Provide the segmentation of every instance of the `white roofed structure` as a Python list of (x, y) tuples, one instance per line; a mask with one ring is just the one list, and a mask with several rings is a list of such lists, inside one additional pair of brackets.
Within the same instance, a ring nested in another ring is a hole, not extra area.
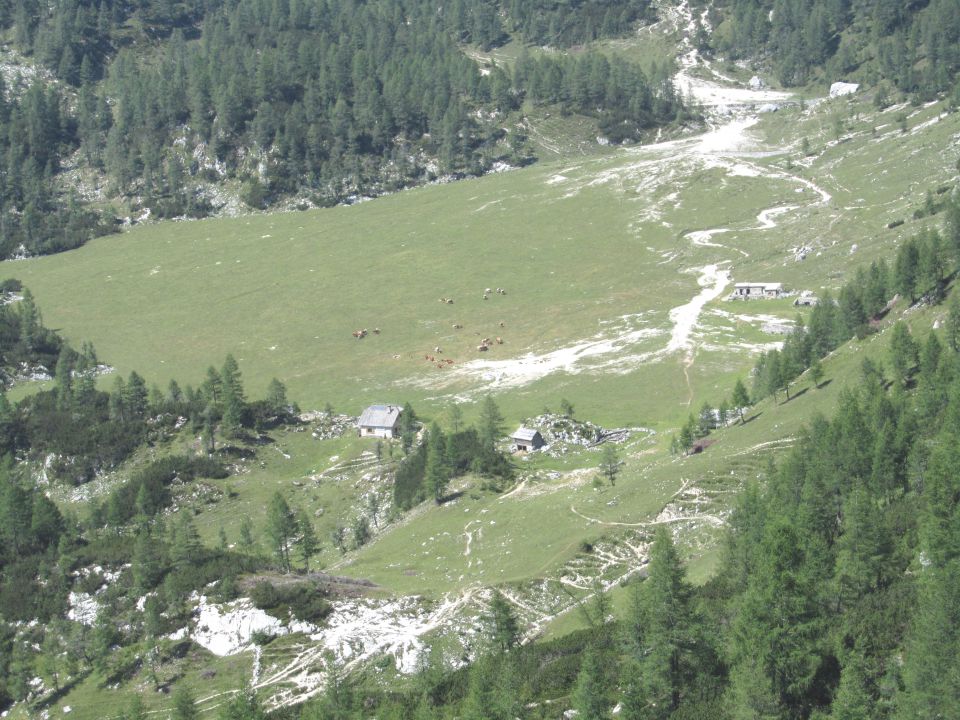
[(399, 420), (403, 410), (398, 406), (388, 405), (371, 405), (363, 411), (358, 422), (359, 436), (364, 437), (373, 437), (392, 438), (397, 437)]

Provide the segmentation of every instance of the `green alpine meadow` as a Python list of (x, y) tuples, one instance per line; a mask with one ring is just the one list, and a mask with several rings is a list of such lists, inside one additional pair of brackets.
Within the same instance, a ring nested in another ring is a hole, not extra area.
[(955, 717), (960, 706), (960, 196), (960, 0), (736, 0), (216, 0), (176, 3), (9, 0), (0, 10), (0, 715), (11, 720), (359, 720), (907, 720)]

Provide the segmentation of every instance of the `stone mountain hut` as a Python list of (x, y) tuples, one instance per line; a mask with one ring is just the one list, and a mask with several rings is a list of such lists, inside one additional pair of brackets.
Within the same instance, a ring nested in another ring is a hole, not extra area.
[(542, 436), (539, 431), (521, 426), (511, 436), (517, 451), (526, 452), (538, 449), (546, 444)]
[(731, 298), (738, 299), (770, 299), (780, 297), (783, 292), (783, 287), (782, 283), (759, 282), (749, 282), (745, 283), (736, 283)]
[(399, 406), (383, 405), (372, 405), (365, 409), (361, 415), (358, 422), (359, 437), (396, 438), (399, 433), (398, 427), (402, 410)]

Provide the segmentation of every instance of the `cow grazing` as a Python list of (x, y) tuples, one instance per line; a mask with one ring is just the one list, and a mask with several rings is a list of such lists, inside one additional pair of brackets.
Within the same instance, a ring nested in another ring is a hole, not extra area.
[(503, 341), (501, 337), (497, 337), (496, 339), (496, 343), (499, 345), (503, 345)]
[(452, 325), (453, 330), (454, 329), (463, 329), (463, 325), (458, 323), (456, 323)]
[(484, 352), (488, 350), (488, 346), (484, 344), (482, 344), (477, 347), (477, 351)]

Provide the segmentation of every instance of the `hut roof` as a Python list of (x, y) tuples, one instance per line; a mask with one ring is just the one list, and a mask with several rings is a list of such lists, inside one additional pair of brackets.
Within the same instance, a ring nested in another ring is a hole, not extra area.
[(777, 282), (778, 283), (770, 282), (741, 282), (739, 283), (735, 283), (735, 288), (756, 287), (762, 287), (768, 290), (781, 290), (784, 284)]
[(359, 418), (358, 425), (362, 427), (394, 428), (397, 423), (401, 413), (401, 408), (397, 406), (383, 405), (372, 405), (365, 409)]
[(527, 428), (522, 426), (516, 430), (511, 437), (515, 440), (528, 442), (532, 442), (539, 433), (536, 429)]

